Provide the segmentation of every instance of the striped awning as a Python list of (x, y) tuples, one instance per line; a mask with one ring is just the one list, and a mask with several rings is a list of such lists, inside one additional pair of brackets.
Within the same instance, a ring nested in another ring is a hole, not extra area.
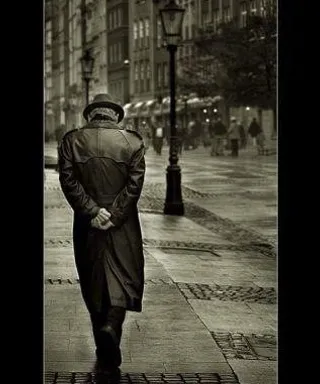
[(124, 105), (123, 108), (123, 109), (127, 110), (130, 109), (131, 105), (132, 107), (132, 103), (128, 103)]
[(146, 106), (149, 107), (150, 107), (156, 103), (158, 101), (154, 99), (153, 100), (149, 100), (146, 102)]
[(139, 101), (141, 102), (137, 102), (134, 106), (135, 109), (137, 109), (141, 107), (142, 107), (145, 102), (143, 101)]

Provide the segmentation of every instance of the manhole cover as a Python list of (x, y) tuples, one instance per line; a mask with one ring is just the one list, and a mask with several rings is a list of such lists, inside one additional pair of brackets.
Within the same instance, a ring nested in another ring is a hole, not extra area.
[(253, 302), (267, 304), (276, 304), (277, 300), (276, 291), (273, 287), (269, 288), (235, 286), (223, 285), (213, 285), (190, 283), (176, 283), (179, 289), (186, 299), (192, 299), (209, 300), (216, 299), (224, 301)]
[(256, 360), (277, 361), (277, 346), (276, 337), (273, 335), (258, 335), (254, 334), (246, 335), (241, 333), (215, 332), (211, 332), (212, 336), (220, 348), (227, 359), (237, 359)]

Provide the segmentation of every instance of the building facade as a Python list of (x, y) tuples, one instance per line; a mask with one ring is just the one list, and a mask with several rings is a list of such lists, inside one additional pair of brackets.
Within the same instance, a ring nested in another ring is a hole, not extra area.
[[(159, 10), (165, 6), (166, 0), (46, 0), (45, 7), (45, 129), (46, 138), (54, 138), (54, 133), (57, 127), (62, 126), (65, 131), (81, 126), (84, 122), (82, 118), (82, 112), (85, 105), (85, 85), (82, 79), (81, 58), (86, 49), (90, 49), (95, 59), (92, 79), (89, 92), (90, 98), (96, 93), (108, 92), (125, 106), (126, 118), (133, 119), (137, 128), (143, 121), (150, 120), (151, 116), (158, 116), (167, 122), (169, 114), (169, 55), (165, 47)], [(176, 0), (185, 10), (182, 29), (182, 36), (177, 52), (177, 80), (182, 63), (196, 55), (193, 42), (200, 28), (211, 26), (214, 30), (222, 20), (236, 19), (240, 27), (245, 25), (249, 14), (264, 15), (267, 0)], [(177, 81), (177, 119), (186, 122), (188, 113), (197, 113), (200, 119), (204, 118), (203, 112), (213, 101), (201, 100), (194, 95), (182, 95)], [(257, 116), (259, 112), (245, 107), (231, 111), (237, 117), (248, 120), (253, 116)], [(273, 121), (269, 111), (263, 111), (264, 115), (261, 119), (266, 122)]]
[(60, 126), (64, 132), (83, 125), (82, 113), (85, 103), (85, 91), (82, 77), (81, 58), (85, 50), (91, 47), (95, 62), (92, 81), (90, 83), (90, 94), (106, 91), (108, 74), (107, 67), (107, 35), (106, 0), (48, 0), (45, 5), (45, 25), (46, 43), (44, 48), (45, 52), (45, 135), (47, 140), (55, 139), (55, 131)]
[(107, 3), (107, 30), (108, 42), (107, 46), (108, 68), (108, 85), (109, 93), (119, 102), (123, 105), (129, 102), (130, 97), (129, 86), (129, 67), (130, 63), (129, 46), (129, 0), (109, 0)]

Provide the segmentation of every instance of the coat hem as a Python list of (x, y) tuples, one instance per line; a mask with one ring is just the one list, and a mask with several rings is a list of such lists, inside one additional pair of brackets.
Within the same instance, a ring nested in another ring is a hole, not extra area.
[(141, 300), (135, 298), (126, 300), (124, 299), (119, 299), (111, 297), (110, 296), (110, 301), (112, 306), (117, 306), (122, 307), (129, 311), (137, 312), (141, 312), (142, 310), (142, 305)]

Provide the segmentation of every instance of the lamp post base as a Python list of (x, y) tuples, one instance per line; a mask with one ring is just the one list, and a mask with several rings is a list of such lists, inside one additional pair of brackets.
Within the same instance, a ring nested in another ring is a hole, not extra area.
[(171, 215), (184, 216), (184, 205), (182, 200), (181, 183), (181, 173), (179, 165), (169, 165), (167, 168), (167, 172), (166, 176), (167, 184), (166, 198), (164, 206), (164, 214)]

